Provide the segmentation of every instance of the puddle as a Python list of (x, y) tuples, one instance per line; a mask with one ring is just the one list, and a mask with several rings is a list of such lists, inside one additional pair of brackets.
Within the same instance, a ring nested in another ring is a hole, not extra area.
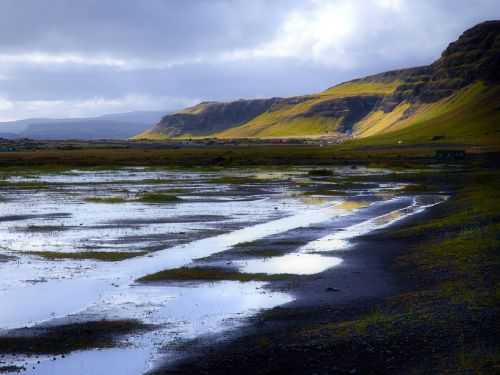
[[(285, 293), (267, 292), (262, 289), (264, 283), (256, 282), (245, 283), (231, 282), (219, 282), (210, 284), (199, 284), (188, 286), (131, 287), (126, 294), (115, 294), (88, 309), (87, 314), (104, 313), (108, 316), (136, 318), (148, 323), (161, 325), (153, 332), (130, 338), (124, 343), (132, 346), (71, 353), (62, 358), (58, 356), (56, 361), (52, 361), (53, 356), (45, 359), (37, 357), (28, 362), (30, 370), (22, 373), (42, 375), (70, 375), (107, 374), (114, 373), (131, 375), (142, 374), (148, 371), (159, 361), (163, 364), (176, 359), (176, 355), (167, 353), (160, 354), (162, 348), (179, 340), (186, 340), (230, 329), (236, 329), (243, 323), (243, 319), (263, 308), (270, 308), (292, 301), (291, 297)], [(36, 362), (41, 359), (41, 364)]]
[(64, 358), (58, 357), (55, 361), (51, 359), (43, 360), (40, 364), (36, 363), (30, 363), (25, 365), (28, 369), (20, 374), (33, 375), (55, 375), (59, 374), (84, 375), (107, 375), (111, 374), (130, 375), (142, 374), (148, 369), (145, 365), (145, 358), (148, 358), (149, 352), (148, 348), (142, 348), (117, 348), (76, 352)]
[(345, 249), (353, 245), (349, 240), (362, 235), (367, 234), (375, 230), (384, 228), (394, 223), (417, 213), (423, 212), (426, 209), (442, 202), (447, 198), (444, 196), (428, 196), (425, 200), (414, 198), (411, 205), (398, 209), (354, 225), (347, 227), (340, 231), (310, 242), (299, 249), (302, 252), (324, 252)]
[(371, 203), (366, 201), (350, 200), (346, 200), (335, 206), (337, 207), (336, 208), (348, 211), (352, 211), (358, 209), (368, 207)]
[(287, 274), (307, 275), (319, 273), (325, 270), (338, 265), (342, 262), (342, 259), (333, 257), (324, 257), (320, 255), (311, 254), (294, 253), (278, 257), (259, 259), (255, 259), (238, 262), (236, 264), (240, 267), (240, 271), (247, 273)]
[[(122, 204), (105, 205), (84, 203), (78, 198), (79, 190), (75, 187), (75, 195), (70, 198), (50, 190), (43, 193), (45, 199), (27, 200), (15, 200), (1, 207), (2, 211), (49, 213), (57, 207), (63, 207), (72, 214), (59, 220), (58, 225), (79, 229), (62, 231), (23, 233), (6, 223), (0, 224), (0, 246), (13, 254), (22, 255), (15, 263), (0, 263), (0, 270), (3, 276), (0, 282), (0, 297), (8, 307), (0, 311), (1, 328), (11, 328), (33, 324), (80, 311), (109, 294), (126, 291), (137, 278), (169, 268), (181, 267), (196, 259), (226, 250), (239, 243), (251, 241), (295, 228), (306, 226), (329, 219), (336, 213), (328, 207), (310, 206), (284, 193), (267, 197), (256, 196), (251, 204), (234, 200), (212, 203), (199, 202), (176, 205), (174, 209), (160, 205)], [(223, 222), (239, 229), (224, 234), (177, 245), (171, 236), (164, 250), (152, 252), (148, 255), (111, 264), (95, 261), (49, 261), (24, 255), (19, 251), (53, 251), (68, 252), (92, 249), (103, 249), (107, 251), (142, 250), (159, 234), (182, 234), (182, 242), (186, 242), (186, 234), (196, 237), (200, 233), (210, 233), (221, 225), (218, 220), (206, 221), (206, 218), (228, 218)], [(128, 179), (127, 171), (100, 173), (84, 173), (70, 176), (73, 182), (109, 180), (112, 174), (119, 181)], [(120, 221), (144, 223), (136, 227), (114, 225), (108, 228), (94, 229), (97, 223)], [(30, 218), (23, 223), (25, 227), (40, 225), (38, 218)], [(127, 236), (145, 240), (134, 244), (122, 242)], [(157, 217), (161, 223), (151, 223), (145, 220), (146, 213), (151, 220)], [(59, 181), (59, 176), (47, 176), (46, 180)], [(143, 178), (139, 172), (134, 172), (134, 178)], [(45, 299), (37, 300), (38, 295), (48, 295)], [(263, 223), (248, 226), (249, 221)], [(147, 171), (147, 178), (155, 177)], [(181, 176), (178, 180), (190, 180)], [(197, 216), (202, 221), (194, 221)], [(277, 190), (285, 191), (282, 186)], [(194, 174), (199, 180), (200, 174)]]

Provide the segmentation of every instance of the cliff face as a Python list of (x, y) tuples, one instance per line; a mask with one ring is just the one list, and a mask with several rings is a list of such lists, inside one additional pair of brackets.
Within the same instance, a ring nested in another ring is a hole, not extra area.
[(319, 117), (339, 120), (336, 129), (337, 132), (350, 133), (354, 125), (374, 109), (383, 100), (383, 96), (379, 95), (369, 95), (365, 96), (356, 96), (334, 99), (325, 100), (313, 106), (298, 117), (306, 118), (314, 118)]
[(283, 99), (277, 98), (269, 99), (241, 100), (226, 103), (212, 102), (203, 102), (195, 106), (173, 114), (165, 116), (154, 128), (150, 130), (150, 133), (158, 133), (170, 138), (182, 136), (204, 136), (209, 135), (226, 130), (226, 129), (238, 126), (248, 121), (271, 108), (273, 104), (283, 101)]
[(432, 65), (434, 80), (458, 80), (457, 84), (464, 86), (476, 80), (483, 80), (487, 82), (500, 82), (500, 21), (489, 21), (478, 25), (468, 30), (455, 42), (451, 43), (443, 53), (440, 59)]
[(207, 102), (163, 118), (161, 122), (141, 136), (145, 138), (167, 138), (197, 136), (215, 136), (225, 138), (256, 137), (321, 136), (365, 136), (392, 131), (411, 124), (421, 118), (423, 110), (437, 103), (441, 103), (478, 82), (484, 82), (488, 87), (500, 84), (500, 21), (490, 21), (478, 25), (464, 32), (458, 40), (449, 45), (438, 60), (428, 66), (391, 71), (347, 82), (333, 87), (318, 94), (299, 97), (244, 100), (226, 103)]
[(417, 68), (399, 72), (402, 83), (388, 101), (399, 102), (407, 100), (413, 103), (417, 102), (432, 103), (449, 96), (476, 81), (483, 81), (490, 84), (500, 83), (500, 21), (488, 21), (472, 28), (463, 33), (458, 40), (449, 45), (438, 60), (429, 66)]

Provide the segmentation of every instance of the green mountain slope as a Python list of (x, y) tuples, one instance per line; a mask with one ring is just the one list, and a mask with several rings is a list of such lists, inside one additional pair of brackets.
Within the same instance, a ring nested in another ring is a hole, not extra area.
[(387, 128), (376, 130), (384, 121), (374, 125), (375, 132), (370, 136), (355, 141), (358, 143), (375, 144), (416, 143), (425, 143), (435, 141), (442, 143), (467, 143), (496, 144), (500, 143), (500, 85), (487, 85), (483, 82), (478, 82), (465, 87), (454, 94), (435, 103), (423, 105), (417, 108), (414, 114), (407, 118), (394, 123)]
[(242, 138), (330, 137), (339, 138), (353, 138), (362, 143), (422, 142), (426, 141), (482, 143), (499, 142), (500, 70), (500, 21), (490, 21), (478, 25), (467, 31), (455, 42), (450, 44), (437, 61), (428, 66), (392, 71), (340, 84), (317, 94), (298, 97), (244, 100), (226, 103), (208, 102), (165, 117), (154, 128), (136, 137), (153, 139), (197, 137)]
[(236, 138), (255, 137), (262, 138), (285, 137), (313, 137), (329, 135), (335, 135), (339, 136), (350, 131), (355, 124), (371, 112), (386, 95), (392, 94), (398, 85), (397, 81), (391, 82), (349, 82), (329, 89), (317, 95), (302, 97), (299, 103), (280, 103), (273, 106), (268, 110), (245, 124), (217, 134), (220, 138)]

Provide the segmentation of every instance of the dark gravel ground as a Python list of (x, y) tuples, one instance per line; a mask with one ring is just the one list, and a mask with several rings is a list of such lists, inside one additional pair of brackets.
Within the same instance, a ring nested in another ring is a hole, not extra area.
[[(321, 329), (321, 327), (352, 319), (372, 311), (375, 306), (383, 303), (384, 299), (412, 289), (412, 283), (403, 276), (392, 271), (392, 261), (405, 250), (406, 245), (402, 240), (378, 241), (376, 234), (358, 241), (354, 247), (335, 254), (341, 256), (344, 260), (341, 266), (333, 268), (319, 274), (297, 278), (290, 282), (277, 282), (269, 284), (269, 288), (284, 290), (294, 295), (295, 301), (283, 306), (265, 312), (256, 317), (242, 331), (223, 337), (209, 337), (181, 346), (186, 358), (167, 368), (157, 370), (154, 374), (235, 374), (273, 374), (277, 373), (298, 374), (342, 374), (340, 359), (342, 359), (347, 373), (359, 373), (361, 364), (365, 362), (363, 355), (373, 363), (370, 352), (362, 353), (361, 346), (369, 344), (356, 340), (334, 341), (329, 336), (303, 337), (303, 331)], [(408, 225), (413, 221), (425, 220), (430, 213), (425, 213), (402, 222), (397, 226)], [(357, 353), (355, 358), (351, 358), (346, 366), (346, 352)]]
[(343, 265), (319, 274), (299, 278), (290, 282), (278, 282), (270, 284), (270, 288), (286, 289), (297, 298), (294, 302), (262, 313), (249, 322), (242, 330), (220, 337), (207, 337), (183, 344), (178, 348), (183, 358), (173, 364), (154, 370), (154, 374), (401, 374), (500, 374), (500, 349), (497, 342), (500, 335), (500, 309), (498, 305), (472, 307), (462, 299), (455, 300), (443, 297), (443, 290), (435, 286), (435, 280), (451, 276), (433, 268), (428, 272), (401, 261), (402, 257), (414, 253), (426, 236), (399, 236), (397, 231), (411, 228), (446, 213), (446, 208), (438, 206), (423, 213), (360, 239), (354, 248), (342, 252)]

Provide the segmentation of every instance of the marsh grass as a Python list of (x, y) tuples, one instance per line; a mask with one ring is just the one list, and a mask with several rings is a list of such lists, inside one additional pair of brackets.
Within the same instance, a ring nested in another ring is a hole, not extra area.
[(188, 190), (181, 188), (171, 188), (169, 189), (168, 189), (157, 191), (157, 193), (166, 194), (182, 194), (187, 192)]
[(0, 180), (0, 189), (17, 190), (44, 190), (49, 188), (49, 184), (37, 182), (24, 181), (22, 182), (15, 182), (3, 180)]
[(92, 197), (90, 198), (86, 198), (85, 201), (89, 203), (96, 203), (109, 204), (113, 204), (126, 203), (127, 201), (125, 198), (121, 197)]
[(116, 204), (131, 202), (145, 203), (149, 204), (158, 203), (173, 203), (182, 201), (183, 200), (172, 193), (175, 191), (180, 192), (180, 190), (173, 189), (163, 191), (143, 193), (134, 199), (128, 199), (121, 197), (94, 197), (86, 198), (85, 201), (89, 203)]
[(306, 196), (312, 196), (316, 195), (323, 196), (344, 196), (349, 194), (345, 191), (332, 189), (324, 188), (319, 188), (314, 190), (303, 192), (302, 194)]
[(175, 281), (237, 281), (241, 282), (258, 281), (274, 281), (290, 279), (294, 275), (284, 274), (245, 273), (220, 267), (182, 267), (174, 269), (168, 270), (145, 276), (136, 281), (141, 282)]
[(149, 203), (174, 203), (182, 201), (182, 199), (176, 196), (176, 195), (164, 193), (156, 192), (148, 192), (150, 193), (145, 193), (140, 196), (135, 200), (136, 202)]
[(333, 171), (329, 169), (316, 169), (308, 172), (308, 176), (315, 177), (330, 177), (334, 175)]
[(405, 186), (399, 191), (406, 193), (435, 193), (436, 191), (436, 187), (434, 186), (430, 186), (423, 184), (409, 184)]
[[(428, 166), (430, 162), (435, 162), (434, 157), (436, 149), (442, 149), (444, 145), (434, 144), (419, 144), (402, 148), (395, 144), (383, 145), (369, 145), (352, 142), (342, 144), (322, 147), (314, 145), (284, 145), (279, 147), (271, 145), (252, 145), (247, 147), (235, 146), (169, 148), (165, 149), (156, 148), (150, 149), (133, 148), (129, 149), (100, 148), (91, 144), (83, 148), (74, 150), (57, 150), (17, 151), (14, 157), (0, 153), (0, 175), (7, 176), (24, 174), (59, 173), (67, 172), (72, 168), (84, 169), (97, 168), (109, 170), (133, 166), (165, 168), (211, 168), (214, 164), (214, 160), (223, 160), (223, 166), (273, 166), (308, 165), (321, 166), (344, 165), (348, 162), (363, 163), (376, 163), (380, 167), (397, 167), (411, 163), (415, 166)], [(464, 146), (466, 150), (470, 147)]]
[(264, 180), (255, 178), (255, 177), (233, 176), (221, 176), (223, 177), (219, 177), (211, 179), (206, 181), (207, 183), (216, 184), (235, 184), (237, 185), (252, 184), (267, 182)]
[(148, 253), (144, 251), (138, 252), (113, 252), (91, 251), (75, 252), (71, 253), (67, 252), (43, 251), (34, 251), (30, 252), (25, 252), (23, 253), (43, 258), (49, 260), (94, 260), (110, 262), (116, 262), (121, 261), (132, 258), (146, 255)]
[(0, 353), (5, 354), (64, 354), (79, 350), (98, 348), (110, 348), (116, 345), (116, 338), (121, 336), (151, 329), (152, 327), (135, 320), (103, 320), (80, 323), (75, 323), (52, 327), (38, 327), (18, 329), (10, 332), (6, 335), (0, 336)]
[(247, 249), (240, 249), (238, 253), (249, 256), (263, 258), (268, 258), (282, 256), (286, 251), (281, 250), (277, 249), (267, 248), (264, 249), (260, 248), (249, 248)]

